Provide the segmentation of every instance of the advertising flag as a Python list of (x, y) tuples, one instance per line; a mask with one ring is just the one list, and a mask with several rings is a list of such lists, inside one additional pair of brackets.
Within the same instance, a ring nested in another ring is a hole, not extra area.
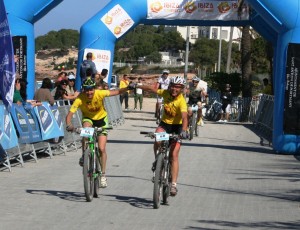
[(13, 100), (14, 87), (15, 81), (15, 69), (14, 54), (11, 36), (5, 8), (3, 0), (0, 0), (0, 93), (1, 99), (6, 107), (10, 111)]

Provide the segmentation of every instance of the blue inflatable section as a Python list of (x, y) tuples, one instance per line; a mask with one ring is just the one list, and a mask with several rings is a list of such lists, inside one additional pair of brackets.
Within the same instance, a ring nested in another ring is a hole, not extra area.
[[(266, 0), (247, 0), (247, 2), (252, 8), (250, 18), (246, 20), (204, 20), (180, 17), (171, 19), (167, 17), (155, 18), (149, 19), (148, 14), (149, 2), (152, 3), (151, 7), (157, 12), (163, 7), (181, 9), (186, 6), (189, 1), (185, 0), (181, 1), (176, 0), (172, 1), (132, 0), (111, 0), (106, 6), (83, 25), (80, 30), (80, 40), (78, 56), (78, 69), (84, 58), (86, 53), (92, 51), (95, 55), (99, 68), (106, 67), (109, 71), (108, 83), (110, 84), (110, 80), (112, 73), (113, 58), (115, 42), (140, 23), (154, 25), (176, 25), (215, 26), (237, 26), (250, 25), (266, 39), (272, 43), (274, 48), (274, 65), (273, 79), (275, 91), (275, 99), (273, 141), (273, 147), (275, 151), (283, 153), (294, 154), (300, 154), (300, 125), (296, 118), (294, 128), (290, 124), (287, 118), (293, 116), (286, 111), (293, 111), (297, 116), (300, 111), (297, 102), (300, 95), (292, 89), (295, 85), (299, 86), (299, 81), (295, 81), (298, 75), (298, 68), (297, 63), (299, 58), (297, 50), (300, 43), (300, 19), (299, 15), (300, 5), (300, 0), (288, 0), (284, 1)], [(41, 0), (37, 1), (29, 0), (4, 0), (8, 14), (8, 17), (12, 34), (16, 36), (27, 35), (27, 56), (28, 70), (27, 79), (29, 83), (28, 88), (28, 96), (32, 99), (35, 79), (34, 72), (34, 45), (33, 24), (42, 17), (63, 0)], [(205, 0), (207, 1), (196, 0), (197, 5), (189, 5), (185, 10), (192, 12), (197, 8), (201, 8), (210, 7), (217, 0)], [(76, 88), (79, 89), (81, 82), (78, 70), (76, 81)], [(231, 6), (237, 2), (236, 0), (225, 1)], [(292, 78), (295, 84), (290, 84)], [(119, 20), (116, 25), (115, 18)]]

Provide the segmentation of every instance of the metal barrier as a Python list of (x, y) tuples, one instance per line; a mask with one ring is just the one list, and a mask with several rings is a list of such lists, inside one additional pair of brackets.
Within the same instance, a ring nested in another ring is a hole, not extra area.
[(256, 130), (258, 134), (261, 139), (261, 143), (262, 145), (264, 139), (268, 141), (270, 146), (272, 141), (273, 127), (273, 118), (274, 100), (274, 96), (270, 95), (262, 95), (260, 98), (260, 102), (258, 106), (254, 122), (253, 121), (255, 132)]

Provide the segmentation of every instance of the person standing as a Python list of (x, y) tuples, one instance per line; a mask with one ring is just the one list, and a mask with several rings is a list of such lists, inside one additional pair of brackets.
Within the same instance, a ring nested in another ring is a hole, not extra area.
[(88, 52), (86, 56), (86, 60), (84, 60), (81, 64), (80, 68), (80, 72), (81, 82), (85, 82), (84, 81), (88, 76), (86, 74), (87, 69), (92, 69), (92, 78), (94, 78), (97, 73), (97, 71), (95, 63), (93, 61), (93, 54), (90, 52)]
[(231, 85), (230, 84), (226, 84), (225, 86), (225, 90), (221, 93), (222, 107), (221, 119), (216, 122), (224, 122), (224, 123), (228, 122), (230, 113), (231, 113), (231, 106), (232, 98), (232, 94), (230, 90), (231, 89)]
[[(134, 108), (136, 111), (137, 107), (137, 102), (139, 102), (140, 108), (140, 110), (142, 110), (143, 96), (143, 91), (142, 89), (137, 87), (134, 91)], [(142, 82), (142, 78), (140, 77), (139, 76), (137, 86), (141, 86), (143, 85)]]
[[(129, 93), (130, 91), (129, 90), (125, 91), (121, 94), (120, 95), (120, 99), (121, 107), (124, 100), (125, 102), (125, 110), (128, 110), (129, 108), (129, 103), (128, 105), (129, 97)], [(127, 88), (129, 84), (129, 81), (126, 73), (125, 75), (124, 73), (123, 78), (120, 82), (120, 89)]]
[[(163, 70), (161, 77), (159, 77), (157, 82), (156, 84), (156, 88), (158, 89), (162, 89), (167, 90), (169, 86), (170, 82), (170, 79), (168, 78), (169, 74), (169, 70), (165, 69), (166, 70)], [(159, 123), (160, 113), (160, 108), (163, 102), (163, 97), (162, 97), (158, 95), (155, 109), (155, 116), (157, 119), (157, 124)]]
[(48, 78), (44, 78), (42, 82), (41, 88), (36, 91), (34, 95), (34, 100), (38, 101), (36, 102), (48, 101), (50, 105), (54, 105), (55, 100), (50, 91), (52, 88), (52, 83), (50, 79)]

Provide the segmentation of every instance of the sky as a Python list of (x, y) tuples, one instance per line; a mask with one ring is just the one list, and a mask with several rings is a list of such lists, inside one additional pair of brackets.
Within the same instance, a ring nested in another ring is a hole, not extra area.
[(82, 25), (100, 11), (104, 6), (108, 4), (111, 0), (63, 0), (59, 5), (54, 8), (47, 14), (37, 22), (34, 24), (35, 32), (35, 37), (47, 34), (50, 30), (58, 31), (61, 29), (69, 29), (80, 30), (81, 25)]

